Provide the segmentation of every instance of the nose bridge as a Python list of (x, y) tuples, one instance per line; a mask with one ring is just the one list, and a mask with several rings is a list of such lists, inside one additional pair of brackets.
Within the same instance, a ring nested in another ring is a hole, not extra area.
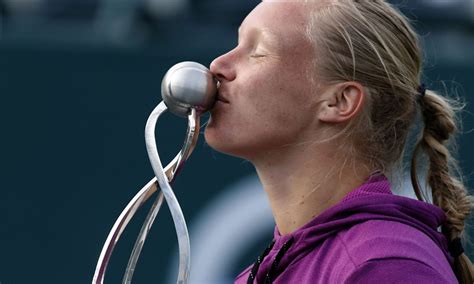
[(235, 74), (233, 58), (235, 49), (232, 50), (220, 56), (213, 60), (210, 66), (210, 71), (219, 79), (232, 80), (235, 78)]

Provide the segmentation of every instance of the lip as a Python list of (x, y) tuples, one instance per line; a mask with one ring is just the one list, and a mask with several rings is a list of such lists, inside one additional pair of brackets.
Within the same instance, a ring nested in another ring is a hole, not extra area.
[(216, 99), (216, 101), (229, 104), (229, 100), (223, 95), (224, 94), (218, 93)]

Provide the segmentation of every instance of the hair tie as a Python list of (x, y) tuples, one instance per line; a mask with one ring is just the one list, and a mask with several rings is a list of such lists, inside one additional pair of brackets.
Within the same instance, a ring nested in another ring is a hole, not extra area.
[(460, 255), (464, 253), (464, 250), (460, 237), (453, 239), (448, 246), (451, 256), (455, 258), (459, 257)]
[(427, 88), (426, 90), (426, 86), (423, 82), (418, 88), (417, 90), (419, 95), (422, 97), (420, 98), (424, 98), (424, 97), (426, 94)]

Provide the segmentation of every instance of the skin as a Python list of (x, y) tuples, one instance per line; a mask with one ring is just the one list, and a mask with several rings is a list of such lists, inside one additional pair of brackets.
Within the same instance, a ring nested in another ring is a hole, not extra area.
[(362, 166), (353, 167), (348, 161), (346, 152), (341, 154), (341, 144), (347, 142), (337, 138), (332, 140), (362, 110), (366, 96), (363, 86), (355, 82), (326, 83), (320, 80), (311, 65), (316, 50), (304, 34), (309, 18), (309, 8), (318, 9), (314, 5), (292, 2), (265, 1), (259, 4), (244, 20), (239, 31), (239, 43), (237, 47), (212, 61), (210, 69), (220, 82), (219, 99), (212, 111), (210, 121), (205, 131), (205, 139), (210, 146), (219, 151), (246, 159), (254, 165), (269, 199), (276, 224), (281, 234), (288, 234), (306, 224), (323, 211), (338, 202), (349, 192), (364, 182), (372, 170)]

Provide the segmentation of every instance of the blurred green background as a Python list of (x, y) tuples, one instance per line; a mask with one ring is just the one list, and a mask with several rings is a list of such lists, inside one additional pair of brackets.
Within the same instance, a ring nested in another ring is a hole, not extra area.
[[(244, 17), (259, 1), (163, 0), (0, 0), (0, 127), (0, 284), (30, 283), (90, 283), (101, 248), (115, 220), (128, 202), (153, 176), (146, 153), (143, 134), (147, 117), (161, 99), (160, 86), (163, 75), (175, 63), (188, 60), (196, 61), (208, 66), (212, 59), (233, 47), (237, 39), (237, 28)], [(273, 226), (269, 210), (250, 163), (214, 152), (201, 138), (196, 150), (173, 186), (190, 227), (193, 254), (192, 283), (231, 283), (233, 276), (256, 258), (272, 236)], [(401, 8), (414, 22), (424, 41), (427, 59), (425, 80), (430, 88), (442, 90), (445, 82), (450, 91), (456, 91), (467, 101), (467, 109), (463, 114), (464, 132), (460, 137), (460, 160), (468, 185), (473, 189), (474, 153), (473, 83), (474, 79), (474, 0), (424, 1), (401, 2)], [(134, 283), (175, 283), (177, 242), (169, 214), (165, 206), (161, 211), (146, 243), (135, 274)], [(186, 121), (170, 114), (159, 120), (157, 133), (158, 147), (164, 161), (169, 161), (180, 149), (186, 128)], [(134, 241), (147, 211), (142, 209), (124, 233), (110, 262), (106, 283), (120, 283)]]

